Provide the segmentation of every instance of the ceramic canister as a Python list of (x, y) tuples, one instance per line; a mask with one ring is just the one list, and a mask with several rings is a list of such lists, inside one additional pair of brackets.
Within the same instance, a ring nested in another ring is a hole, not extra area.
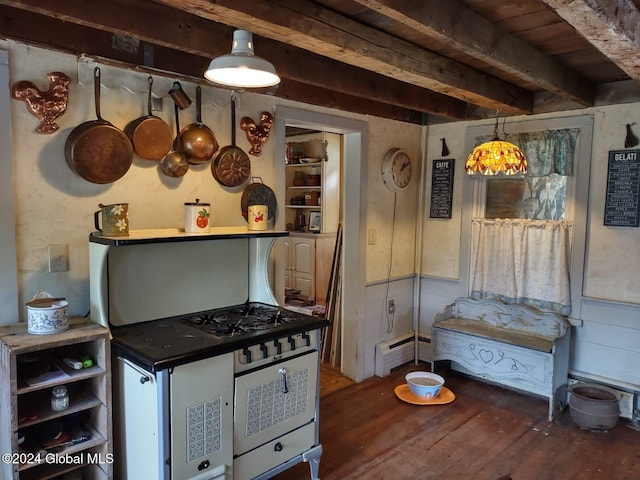
[(265, 205), (248, 205), (248, 230), (261, 231), (267, 230), (268, 216), (268, 207)]
[(205, 233), (210, 231), (210, 203), (202, 203), (197, 198), (195, 203), (185, 203), (185, 232), (190, 233)]
[(28, 333), (40, 335), (47, 334), (51, 334), (67, 330), (69, 326), (68, 302), (64, 299), (54, 298), (46, 292), (39, 291), (33, 299), (27, 303), (27, 315)]

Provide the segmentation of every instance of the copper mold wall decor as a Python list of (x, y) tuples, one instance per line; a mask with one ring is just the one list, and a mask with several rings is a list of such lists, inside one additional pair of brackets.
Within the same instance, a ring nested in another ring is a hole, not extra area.
[(23, 80), (15, 83), (12, 87), (12, 98), (25, 102), (29, 112), (35, 116), (40, 120), (40, 124), (36, 128), (36, 132), (40, 133), (51, 134), (58, 130), (60, 126), (55, 122), (67, 109), (70, 78), (61, 72), (51, 72), (46, 75), (50, 81), (49, 89), (45, 92), (40, 91), (32, 82)]
[(241, 120), (240, 127), (246, 134), (247, 139), (252, 146), (249, 152), (250, 155), (259, 156), (262, 154), (262, 145), (267, 142), (273, 123), (273, 117), (269, 112), (263, 111), (260, 118), (261, 122), (259, 126), (252, 118), (244, 116)]

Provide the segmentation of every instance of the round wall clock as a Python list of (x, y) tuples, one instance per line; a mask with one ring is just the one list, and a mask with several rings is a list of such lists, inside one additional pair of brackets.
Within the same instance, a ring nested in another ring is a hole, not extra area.
[(394, 192), (405, 190), (410, 184), (412, 177), (413, 170), (412, 160), (406, 152), (399, 148), (392, 148), (385, 154), (382, 165), (382, 177), (384, 182), (388, 189)]

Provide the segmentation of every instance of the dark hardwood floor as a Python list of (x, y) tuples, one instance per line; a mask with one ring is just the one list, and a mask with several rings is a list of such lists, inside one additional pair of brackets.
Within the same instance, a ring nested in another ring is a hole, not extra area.
[[(432, 479), (455, 480), (495, 480), (503, 476), (517, 480), (568, 480), (573, 479), (640, 480), (640, 432), (623, 419), (611, 431), (583, 431), (572, 422), (568, 408), (557, 415), (552, 423), (547, 420), (548, 404), (545, 400), (483, 383), (454, 373), (445, 373), (446, 384), (457, 396), (451, 404), (434, 406), (418, 406), (405, 403), (395, 396), (393, 388), (403, 383), (406, 372), (423, 368), (412, 365), (401, 367), (386, 378), (375, 377), (325, 396), (320, 402), (320, 438), (323, 448), (320, 470), (320, 480), (375, 479), (409, 480)], [(301, 480), (310, 478), (308, 464), (300, 463), (273, 478), (280, 480)]]

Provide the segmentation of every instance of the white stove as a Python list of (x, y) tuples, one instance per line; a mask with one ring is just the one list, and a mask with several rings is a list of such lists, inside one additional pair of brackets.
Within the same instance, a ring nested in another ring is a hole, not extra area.
[(90, 237), (91, 288), (91, 318), (110, 328), (113, 337), (115, 453), (120, 461), (116, 469), (123, 480), (140, 478), (216, 480), (267, 479), (301, 461), (309, 462), (311, 479), (317, 479), (321, 448), (318, 437), (318, 381), (322, 331), (329, 322), (278, 307), (267, 280), (269, 252), (275, 238), (288, 232), (256, 232), (226, 228), (207, 234), (190, 235), (173, 230), (131, 232), (130, 237)]

